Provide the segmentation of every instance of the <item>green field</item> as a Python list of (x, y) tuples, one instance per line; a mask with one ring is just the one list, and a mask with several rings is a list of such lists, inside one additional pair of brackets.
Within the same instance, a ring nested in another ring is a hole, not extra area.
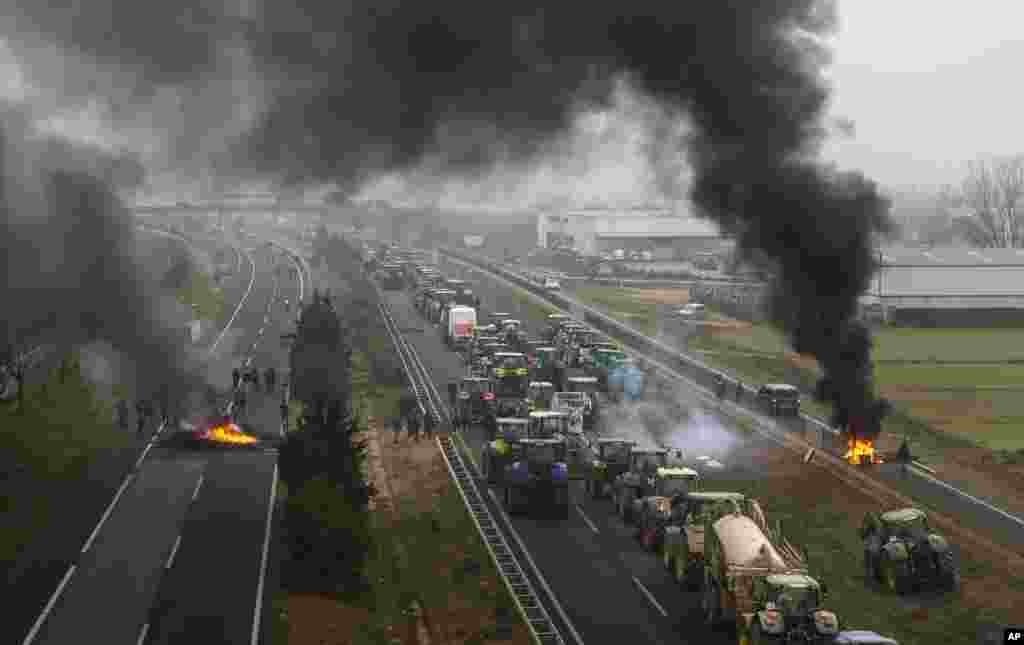
[(179, 302), (185, 305), (194, 305), (197, 319), (210, 320), (216, 322), (221, 322), (225, 312), (223, 297), (221, 290), (213, 285), (209, 276), (195, 269), (191, 274), (188, 282), (177, 291), (176, 296)]
[[(988, 604), (980, 607), (978, 595), (968, 604), (959, 594), (947, 594), (920, 602), (911, 597), (903, 599), (865, 583), (862, 562), (863, 546), (856, 532), (862, 517), (863, 509), (853, 517), (848, 508), (837, 508), (828, 493), (818, 494), (806, 491), (799, 478), (772, 477), (760, 481), (715, 479), (713, 485), (715, 489), (741, 492), (761, 500), (770, 523), (781, 521), (784, 534), (793, 544), (807, 547), (810, 573), (828, 585), (829, 593), (824, 606), (836, 612), (844, 629), (868, 629), (894, 638), (902, 645), (929, 645), (933, 643), (966, 644), (975, 643), (979, 629), (1010, 620), (1012, 613), (1004, 608), (1024, 600), (1024, 583), (1010, 579), (1004, 593), (998, 595), (1004, 609), (995, 609)], [(992, 588), (1000, 583), (993, 576), (1000, 575), (987, 563), (964, 558), (960, 563), (965, 586)]]
[[(995, 450), (1024, 450), (1024, 395), (1024, 354), (1024, 329), (925, 329), (887, 328), (876, 331), (872, 355), (878, 387), (898, 407), (898, 413), (886, 420), (886, 432), (914, 437), (921, 457), (935, 456), (946, 444), (942, 435), (948, 434), (956, 447), (964, 440)], [(690, 337), (687, 347), (709, 364), (729, 370), (751, 384), (780, 381), (798, 384), (806, 391), (813, 389), (815, 374), (786, 362), (783, 357), (788, 345), (781, 333), (769, 324), (761, 323), (738, 329), (720, 330), (714, 333)], [(648, 333), (653, 329), (653, 306), (636, 302), (635, 290), (584, 286), (575, 292), (579, 299), (608, 311), (611, 315)], [(806, 411), (817, 416), (827, 416), (829, 409), (806, 397)], [(644, 312), (649, 312), (645, 318), (636, 319)], [(721, 318), (713, 313), (708, 318)], [(941, 433), (928, 432), (928, 427)]]

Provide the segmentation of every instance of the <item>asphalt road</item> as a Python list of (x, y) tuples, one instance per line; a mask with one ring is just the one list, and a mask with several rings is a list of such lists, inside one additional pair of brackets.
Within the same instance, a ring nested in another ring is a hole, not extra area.
[[(67, 643), (83, 641), (108, 643), (187, 642), (251, 643), (258, 585), (261, 578), (270, 493), (275, 472), (276, 453), (259, 449), (189, 452), (173, 446), (169, 429), (145, 451), (136, 468), (83, 552), (32, 642)], [(249, 251), (255, 266), (254, 286), (231, 323), (232, 330), (219, 336), (210, 363), (210, 374), (229, 390), (231, 367), (252, 358), (254, 366), (264, 369), (272, 359), (279, 368), (285, 352), (278, 337), (295, 316), (278, 305), (276, 295), (291, 294), (293, 310), (298, 285), (286, 277), (277, 286), (271, 267), (274, 254), (262, 247)], [(279, 391), (252, 394), (247, 428), (265, 438), (280, 437)], [(248, 275), (236, 285), (226, 285), (226, 296), (231, 303), (233, 289), (248, 289)]]
[[(963, 495), (964, 489), (969, 489), (969, 483), (949, 482), (943, 483), (916, 471), (906, 478), (897, 466), (889, 464), (867, 471), (869, 475), (883, 482), (894, 490), (915, 500), (925, 507), (931, 508), (956, 519), (958, 523), (1008, 548), (1024, 554), (1024, 520), (1001, 511), (992, 501), (976, 496), (977, 502)], [(512, 297), (509, 287), (478, 271), (473, 271), (474, 281), (486, 280), (487, 287), (478, 289), (498, 307), (506, 307), (505, 311), (515, 312), (527, 322), (530, 318), (528, 310)], [(768, 417), (743, 405), (747, 414), (753, 414), (763, 423), (771, 423), (802, 433), (805, 423), (801, 420), (786, 420)], [(686, 373), (688, 377), (707, 388), (711, 387), (710, 377), (706, 374)], [(955, 492), (954, 487), (962, 492)]]
[[(583, 641), (589, 644), (618, 643), (730, 643), (731, 632), (710, 632), (699, 618), (700, 594), (687, 592), (674, 583), (657, 558), (643, 550), (633, 536), (633, 531), (614, 516), (610, 500), (590, 500), (585, 496), (581, 482), (573, 482), (571, 514), (566, 520), (545, 519), (513, 514), (510, 519)], [(447, 392), (446, 383), (462, 376), (465, 370), (457, 356), (443, 345), (438, 329), (423, 320), (411, 305), (408, 292), (385, 292), (395, 319), (430, 371), (439, 391)], [(474, 428), (462, 433), (477, 460), (485, 440), (481, 428)], [(486, 310), (517, 311), (507, 302), (501, 303), (492, 292), (483, 295)], [(647, 594), (665, 611), (665, 616)], [(568, 643), (573, 637), (565, 634)]]

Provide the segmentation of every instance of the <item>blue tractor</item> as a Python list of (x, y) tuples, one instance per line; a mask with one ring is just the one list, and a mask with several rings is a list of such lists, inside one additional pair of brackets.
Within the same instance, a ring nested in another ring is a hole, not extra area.
[(635, 402), (639, 400), (643, 391), (644, 379), (644, 373), (635, 363), (632, 359), (627, 359), (621, 361), (609, 370), (607, 378), (609, 396), (614, 400), (621, 402)]
[(570, 502), (568, 465), (566, 461), (566, 445), (564, 437), (541, 439), (521, 439), (518, 446), (520, 452), (517, 460), (507, 465), (500, 486), (506, 507), (512, 510), (532, 512), (548, 511), (560, 518), (568, 518)]

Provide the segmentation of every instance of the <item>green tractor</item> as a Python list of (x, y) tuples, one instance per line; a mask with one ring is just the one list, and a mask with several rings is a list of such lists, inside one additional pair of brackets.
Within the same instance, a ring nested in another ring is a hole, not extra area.
[(655, 474), (659, 468), (664, 468), (668, 466), (669, 450), (662, 448), (649, 448), (641, 449), (635, 448), (630, 452), (628, 469), (613, 480), (612, 487), (612, 493), (616, 514), (627, 524), (632, 522), (633, 518), (634, 501), (641, 499), (650, 495), (653, 488)]
[(631, 452), (637, 443), (623, 438), (603, 437), (597, 439), (594, 446), (594, 459), (584, 465), (584, 478), (586, 491), (593, 498), (608, 497), (611, 493), (613, 482), (629, 468)]
[(525, 507), (531, 511), (550, 510), (563, 519), (568, 517), (570, 504), (568, 465), (566, 461), (566, 444), (564, 438), (520, 439), (518, 459), (504, 467), (504, 476), (500, 484), (506, 507), (519, 510)]
[(495, 434), (485, 446), (482, 455), (481, 465), (482, 475), (489, 484), (498, 485), (504, 473), (505, 466), (511, 463), (519, 456), (520, 450), (519, 442), (527, 437), (528, 427), (528, 419), (516, 418), (497, 418), (495, 423), (496, 429)]
[(960, 587), (960, 575), (958, 565), (951, 546), (944, 537), (932, 531), (925, 512), (914, 508), (904, 508), (879, 514), (872, 512), (866, 514), (860, 530), (860, 536), (864, 543), (865, 579), (879, 581), (890, 591), (901, 594), (911, 590), (929, 587), (952, 591)]
[(595, 377), (602, 391), (607, 391), (608, 385), (608, 376), (614, 369), (618, 368), (627, 357), (625, 353), (620, 350), (604, 349), (596, 349), (589, 354), (591, 358), (587, 371), (588, 375)]

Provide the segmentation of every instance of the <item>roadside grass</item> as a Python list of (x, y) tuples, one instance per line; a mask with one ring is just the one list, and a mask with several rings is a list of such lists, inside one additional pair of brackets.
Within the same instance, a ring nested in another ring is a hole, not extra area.
[(0, 405), (0, 468), (5, 474), (3, 503), (0, 507), (0, 567), (6, 570), (16, 564), (22, 551), (27, 552), (36, 543), (46, 542), (45, 536), (52, 531), (77, 531), (81, 527), (68, 525), (72, 518), (77, 521), (79, 515), (75, 510), (80, 498), (71, 492), (80, 487), (90, 461), (102, 453), (112, 452), (130, 446), (134, 437), (133, 431), (121, 429), (114, 424), (111, 406), (96, 395), (95, 388), (77, 368), (71, 366), (62, 382), (58, 368), (52, 370), (43, 383), (25, 383), (25, 413), (18, 413), (15, 401)]
[(210, 276), (195, 268), (190, 274), (188, 282), (177, 291), (176, 296), (179, 302), (187, 306), (192, 305), (197, 319), (208, 320), (220, 323), (225, 313), (224, 300), (221, 289), (213, 285)]
[(632, 325), (648, 335), (656, 334), (656, 317), (657, 309), (655, 305), (638, 302), (634, 294), (622, 289), (588, 286), (579, 286), (574, 289), (573, 293), (576, 298), (588, 304), (596, 305), (605, 310), (612, 317)]
[[(828, 585), (829, 593), (824, 605), (836, 612), (844, 629), (867, 629), (891, 636), (904, 645), (924, 645), (934, 643), (975, 643), (979, 632), (996, 624), (1009, 624), (1013, 607), (1024, 600), (1024, 587), (1011, 585), (1004, 595), (985, 595), (1003, 584), (990, 564), (961, 556), (960, 563), (965, 593), (938, 594), (933, 592), (899, 597), (864, 582), (863, 547), (857, 532), (864, 510), (873, 510), (869, 500), (853, 500), (853, 508), (860, 508), (859, 512), (851, 512), (850, 505), (834, 506), (829, 492), (815, 494), (799, 489), (806, 486), (799, 477), (767, 477), (758, 481), (714, 479), (714, 489), (738, 491), (759, 499), (771, 524), (781, 520), (784, 535), (795, 545), (807, 547), (809, 569), (814, 576)], [(998, 597), (1000, 606), (984, 603), (983, 598)]]
[[(1015, 362), (1024, 359), (1024, 329), (931, 329), (885, 328), (876, 331), (874, 353), (876, 383), (897, 409), (885, 422), (885, 436), (909, 438), (915, 455), (925, 461), (941, 460), (944, 451), (975, 447), (1004, 452), (1024, 450), (1024, 435), (1014, 431), (1024, 420), (1024, 396), (1017, 396), (1017, 388), (1024, 390), (1024, 366)], [(715, 367), (725, 369), (752, 385), (775, 381), (794, 383), (806, 393), (813, 392), (816, 374), (785, 359), (788, 344), (781, 332), (768, 323), (755, 323), (740, 329), (693, 335), (687, 341), (687, 350), (700, 352), (701, 360)], [(580, 299), (609, 311), (610, 315), (649, 334), (653, 324), (639, 324), (626, 313), (646, 306), (635, 302), (636, 295), (629, 290), (597, 287), (580, 287), (575, 292)], [(802, 405), (807, 413), (828, 420), (832, 408), (805, 395)], [(723, 318), (711, 311), (709, 319)]]

